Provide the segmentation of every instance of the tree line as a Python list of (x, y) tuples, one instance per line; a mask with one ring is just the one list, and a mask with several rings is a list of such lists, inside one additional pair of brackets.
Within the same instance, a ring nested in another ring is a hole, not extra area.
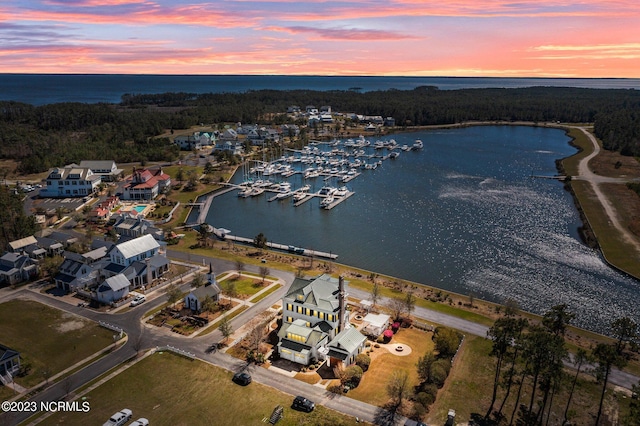
[[(540, 324), (532, 324), (526, 319), (518, 317), (512, 307), (506, 308), (502, 317), (497, 320), (487, 333), (492, 342), (491, 355), (496, 359), (491, 400), (483, 420), (512, 425), (546, 425), (550, 423), (552, 407), (563, 386), (568, 394), (565, 405), (559, 408), (563, 413), (561, 421), (563, 425), (569, 424), (573, 396), (580, 373), (589, 372), (595, 376), (601, 387), (598, 406), (593, 425), (598, 426), (603, 420), (603, 405), (608, 382), (613, 367), (623, 368), (631, 358), (631, 353), (638, 351), (638, 328), (636, 323), (627, 317), (614, 320), (611, 324), (612, 343), (597, 343), (589, 352), (580, 348), (570, 358), (565, 337), (566, 330), (575, 315), (568, 310), (566, 303), (553, 307), (545, 313)], [(622, 424), (637, 424), (640, 419), (638, 410), (631, 410), (627, 417), (620, 419)], [(564, 369), (566, 361), (574, 366), (574, 371), (569, 372)], [(511, 401), (512, 410), (506, 412), (507, 401)], [(528, 391), (527, 398), (522, 396)]]
[(595, 132), (607, 149), (617, 150), (626, 155), (640, 155), (640, 92), (635, 90), (544, 87), (509, 89), (492, 88), (488, 89), (439, 90), (434, 87), (424, 86), (409, 90), (388, 90), (359, 93), (355, 91), (277, 90), (259, 90), (242, 93), (206, 93), (124, 94), (120, 104), (104, 104), (62, 103), (37, 106), (10, 101), (0, 102), (0, 158), (19, 160), (21, 173), (43, 172), (51, 167), (87, 159), (113, 159), (119, 162), (150, 161), (164, 161), (177, 158), (178, 151), (168, 138), (158, 138), (167, 129), (183, 129), (202, 123), (218, 123), (241, 122), (269, 124), (281, 124), (296, 121), (284, 113), (289, 106), (330, 105), (334, 111), (348, 112), (394, 118), (398, 127), (451, 124), (468, 121), (550, 121), (595, 123)]

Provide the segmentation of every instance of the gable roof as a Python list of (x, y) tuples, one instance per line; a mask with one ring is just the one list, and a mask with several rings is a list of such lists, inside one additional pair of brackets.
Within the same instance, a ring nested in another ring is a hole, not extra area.
[(33, 236), (30, 236), (10, 242), (9, 243), (11, 250), (15, 251), (30, 245), (36, 245), (37, 241), (35, 237)]
[(116, 246), (123, 256), (128, 259), (135, 256), (145, 252), (159, 248), (160, 246), (156, 240), (152, 236), (147, 234), (137, 238), (121, 243)]
[(127, 279), (123, 274), (118, 274), (114, 276), (106, 279), (103, 284), (99, 287), (98, 291), (102, 292), (110, 290), (114, 291), (118, 291), (130, 286), (130, 282)]
[(359, 346), (360, 346), (366, 341), (366, 337), (359, 332), (355, 327), (349, 327), (341, 331), (328, 345), (330, 348), (345, 351), (351, 354), (355, 352)]
[(214, 297), (221, 293), (221, 287), (217, 283), (213, 284), (209, 284), (204, 286), (199, 287), (189, 294), (196, 297), (200, 301), (204, 300), (208, 296)]
[(324, 274), (311, 281), (300, 279), (295, 279), (285, 297), (286, 298), (293, 299), (297, 301), (301, 301), (305, 304), (315, 306), (326, 311), (333, 311), (339, 307), (338, 293), (339, 285), (339, 280), (327, 274)]
[(19, 352), (8, 347), (4, 345), (0, 344), (0, 362), (3, 362), (8, 360), (17, 356), (19, 356)]

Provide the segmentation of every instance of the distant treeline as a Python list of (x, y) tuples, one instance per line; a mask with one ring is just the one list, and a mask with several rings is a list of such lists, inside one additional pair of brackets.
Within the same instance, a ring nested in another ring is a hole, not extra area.
[(283, 113), (289, 106), (330, 105), (334, 111), (393, 117), (398, 126), (449, 124), (466, 121), (531, 121), (594, 122), (596, 135), (603, 140), (605, 148), (619, 151), (626, 155), (640, 156), (640, 91), (632, 90), (541, 87), (514, 89), (478, 89), (444, 90), (426, 86), (410, 90), (389, 90), (360, 93), (356, 91), (322, 91), (304, 90), (284, 91), (268, 90), (215, 94), (169, 93), (145, 95), (125, 94), (120, 105), (67, 103), (34, 106), (12, 102), (0, 102), (0, 157), (20, 160), (20, 171), (26, 173), (43, 171), (50, 167), (86, 159), (114, 159), (118, 162), (174, 159), (179, 154), (166, 138), (156, 138), (164, 129), (182, 129), (201, 123), (224, 123), (232, 122), (278, 124), (293, 121)]

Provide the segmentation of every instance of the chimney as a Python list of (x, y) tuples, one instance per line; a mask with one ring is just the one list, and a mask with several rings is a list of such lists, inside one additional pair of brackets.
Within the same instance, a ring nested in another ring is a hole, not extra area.
[(344, 329), (346, 321), (346, 313), (345, 309), (346, 307), (345, 303), (346, 295), (343, 276), (339, 276), (339, 292), (338, 296), (339, 304), (339, 315), (338, 334)]

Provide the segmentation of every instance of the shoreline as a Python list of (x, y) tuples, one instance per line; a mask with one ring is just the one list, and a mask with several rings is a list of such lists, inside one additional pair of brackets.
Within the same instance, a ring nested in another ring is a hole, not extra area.
[[(409, 128), (394, 127), (380, 135), (373, 132), (360, 132), (367, 137), (381, 136), (400, 133), (409, 133), (427, 130), (463, 128), (478, 126), (520, 126), (554, 128), (563, 130), (569, 139), (568, 144), (577, 149), (577, 152), (567, 157), (555, 159), (556, 168), (560, 174), (566, 174), (565, 167), (565, 161), (573, 159), (585, 152), (584, 148), (575, 143), (576, 137), (570, 134), (572, 129), (583, 128), (592, 124), (587, 123), (571, 126), (567, 124), (551, 122), (509, 121), (495, 120), (497, 121), (472, 121), (450, 124), (422, 126), (416, 126)], [(640, 274), (635, 274), (617, 265), (615, 259), (611, 259), (607, 256), (607, 252), (603, 249), (599, 239), (588, 217), (590, 212), (585, 211), (583, 200), (576, 192), (572, 185), (572, 179), (567, 179), (563, 188), (570, 193), (582, 224), (578, 229), (581, 242), (588, 247), (598, 250), (606, 264), (627, 276), (640, 281)], [(205, 214), (200, 211), (200, 216), (205, 218), (208, 214), (208, 210)], [(597, 203), (601, 206), (600, 199)], [(329, 141), (334, 137), (328, 137)], [(357, 265), (352, 267), (359, 268)], [(577, 176), (569, 176), (572, 178)]]

